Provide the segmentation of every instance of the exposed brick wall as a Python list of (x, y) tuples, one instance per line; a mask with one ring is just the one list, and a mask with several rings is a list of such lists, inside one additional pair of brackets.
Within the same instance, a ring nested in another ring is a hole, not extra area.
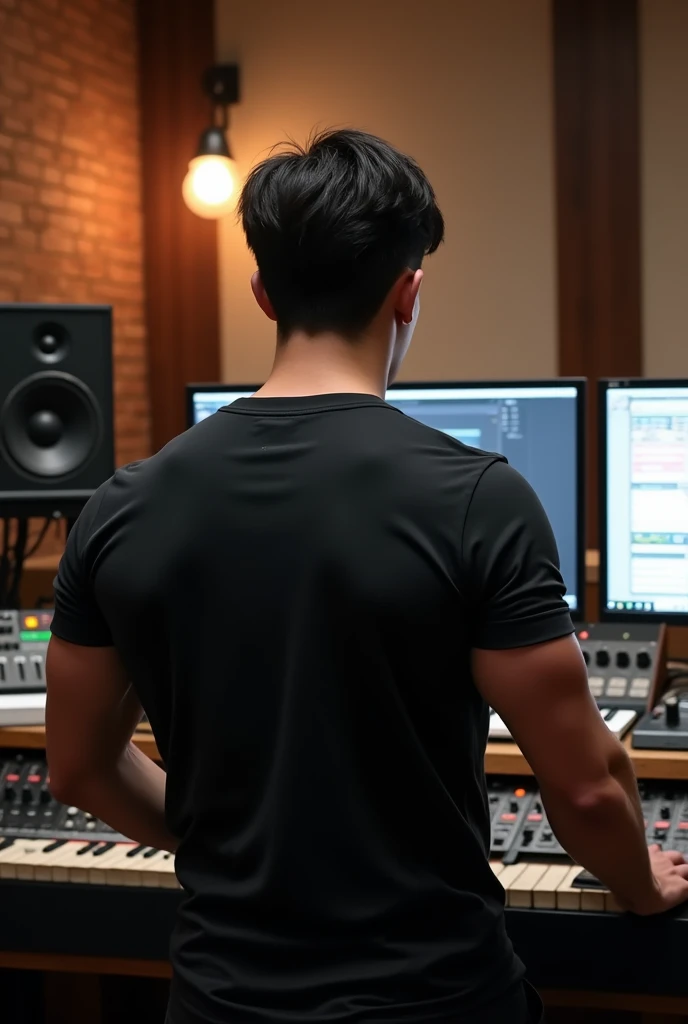
[(117, 461), (121, 464), (149, 454), (150, 428), (143, 284), (135, 0), (0, 0), (0, 301), (109, 303), (114, 307), (115, 402)]

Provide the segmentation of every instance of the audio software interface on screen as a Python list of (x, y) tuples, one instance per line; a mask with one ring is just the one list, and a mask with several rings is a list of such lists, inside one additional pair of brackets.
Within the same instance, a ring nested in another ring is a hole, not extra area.
[(457, 385), (396, 385), (387, 392), (387, 400), (407, 414), (471, 446), (505, 455), (511, 465), (527, 479), (539, 497), (549, 517), (558, 545), (562, 572), (567, 588), (567, 600), (573, 613), (582, 611), (584, 558), (583, 527), (584, 454), (581, 443), (584, 412), (584, 380), (560, 380), (548, 382), (492, 382)]
[[(572, 612), (580, 612), (582, 605), (584, 556), (583, 521), (584, 454), (581, 443), (584, 408), (584, 380), (559, 380), (543, 382), (473, 383), (459, 386), (435, 383), (395, 385), (387, 391), (386, 400), (407, 414), (471, 446), (504, 454), (510, 463), (525, 476), (540, 498), (552, 524), (559, 550), (562, 573), (567, 586), (567, 599)], [(186, 391), (189, 427), (236, 400), (253, 394), (257, 386), (190, 385)]]
[(671, 620), (672, 615), (688, 618), (688, 381), (612, 380), (600, 383), (603, 492), (602, 496), (601, 565), (602, 608), (605, 617), (622, 616), (626, 618), (655, 616)]

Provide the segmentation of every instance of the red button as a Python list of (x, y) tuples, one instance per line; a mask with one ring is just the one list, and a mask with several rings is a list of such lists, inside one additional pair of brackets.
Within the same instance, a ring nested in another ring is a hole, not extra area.
[(678, 829), (681, 830), (688, 830), (688, 821), (681, 821), (678, 825)]
[(671, 826), (669, 821), (656, 821), (654, 824), (654, 828), (659, 829), (667, 829)]
[(501, 820), (504, 821), (515, 821), (517, 816), (515, 815), (517, 814), (509, 813), (505, 813), (501, 815)]
[(5, 781), (13, 783), (19, 781), (19, 775), (14, 773), (10, 773), (12, 774), (7, 774), (5, 778)]
[(34, 784), (40, 783), (41, 779), (40, 775), (32, 774), (27, 777), (27, 782)]
[(532, 813), (527, 816), (527, 820), (530, 821), (541, 821), (543, 816), (540, 814), (536, 813)]

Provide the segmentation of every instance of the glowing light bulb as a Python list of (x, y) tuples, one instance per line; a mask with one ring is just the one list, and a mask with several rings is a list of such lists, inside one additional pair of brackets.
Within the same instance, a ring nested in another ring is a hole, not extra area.
[(202, 218), (217, 219), (230, 213), (235, 207), (236, 186), (233, 162), (230, 158), (220, 155), (200, 155), (190, 161), (188, 171), (183, 183), (182, 190), (184, 200), (191, 211)]

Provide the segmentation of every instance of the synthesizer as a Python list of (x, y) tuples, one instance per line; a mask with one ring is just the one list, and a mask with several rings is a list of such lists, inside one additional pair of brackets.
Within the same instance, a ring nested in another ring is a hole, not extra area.
[[(493, 776), (488, 779), (488, 795), (491, 817), (491, 839), (490, 858), (508, 865), (522, 862), (571, 863), (568, 855), (560, 845), (548, 821), (536, 783), (532, 778), (521, 780), (510, 777)], [(657, 844), (666, 849), (676, 850), (688, 857), (688, 782), (652, 782), (640, 781), (639, 788), (648, 845)]]
[[(621, 738), (647, 709), (654, 706), (663, 686), (666, 662), (666, 631), (664, 625), (586, 624), (576, 631), (588, 672), (589, 687), (605, 723), (615, 736)], [(511, 740), (509, 729), (497, 713), (490, 710), (489, 740)]]
[(45, 717), (45, 661), (52, 619), (52, 610), (0, 610), (0, 726), (43, 724)]

